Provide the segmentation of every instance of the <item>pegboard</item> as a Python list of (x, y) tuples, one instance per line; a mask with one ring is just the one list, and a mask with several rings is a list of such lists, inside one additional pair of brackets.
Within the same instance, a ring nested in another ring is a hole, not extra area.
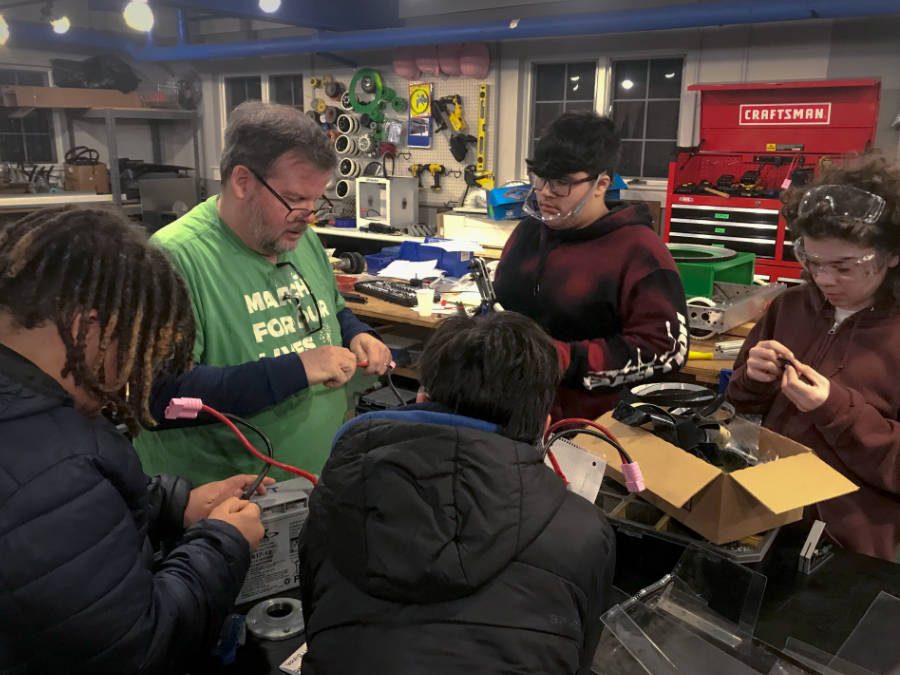
[[(361, 68), (371, 67), (379, 72), (385, 85), (408, 100), (408, 86), (413, 82), (429, 82), (433, 85), (433, 100), (455, 94), (461, 97), (466, 128), (464, 132), (477, 137), (479, 84), (488, 84), (485, 132), (486, 170), (496, 171), (497, 136), (499, 125), (499, 69), (493, 63), (486, 79), (480, 80), (462, 77), (422, 77), (412, 82), (396, 75), (391, 66), (372, 66), (362, 63)], [(442, 164), (448, 173), (440, 178), (442, 190), (432, 191), (433, 177), (426, 170), (421, 177), (423, 188), (419, 193), (419, 203), (432, 206), (441, 206), (451, 202), (456, 206), (464, 194), (466, 186), (462, 173), (466, 165), (475, 163), (475, 145), (471, 143), (467, 156), (461, 164), (454, 159), (449, 146), (450, 133), (446, 130), (432, 135), (432, 148), (409, 148), (406, 144), (407, 113), (398, 114), (388, 109), (385, 119), (401, 121), (404, 130), (402, 143), (398, 147), (394, 176), (411, 177), (409, 167), (415, 164)], [(339, 105), (325, 97), (322, 89), (314, 90), (309, 83), (310, 76), (322, 77), (327, 74), (348, 87), (357, 69), (327, 68), (317, 69), (304, 78), (304, 100), (311, 102), (315, 98), (322, 98), (329, 105)], [(369, 162), (378, 160), (357, 153), (354, 157), (364, 169)], [(357, 139), (367, 131), (360, 129), (349, 136)], [(459, 172), (458, 176), (449, 175), (453, 171)], [(359, 118), (359, 113), (352, 112), (353, 117)], [(386, 165), (390, 172), (390, 160)], [(336, 180), (342, 179), (336, 172)]]

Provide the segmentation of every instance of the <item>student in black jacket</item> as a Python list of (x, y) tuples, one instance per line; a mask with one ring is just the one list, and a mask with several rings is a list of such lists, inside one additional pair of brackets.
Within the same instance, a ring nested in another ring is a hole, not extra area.
[(601, 628), (600, 617), (608, 604), (614, 563), (614, 536), (600, 509), (568, 491), (562, 480), (545, 466), (537, 442), (547, 423), (560, 372), (553, 343), (535, 322), (521, 315), (505, 312), (474, 319), (453, 317), (441, 324), (425, 348), (419, 370), (430, 400), (402, 409), (361, 415), (339, 430), (319, 484), (311, 496), (307, 529), (301, 535), (301, 578), (308, 650), (303, 663), (304, 675), (490, 673), (547, 674), (588, 673)]
[[(173, 476), (146, 477), (131, 444), (99, 412), (108, 407), (135, 432), (140, 422), (150, 424), (151, 385), (164, 368), (177, 371), (188, 367), (193, 340), (193, 319), (187, 291), (161, 252), (148, 247), (138, 228), (110, 210), (63, 208), (46, 209), (0, 229), (0, 673), (178, 673), (190, 657), (204, 654), (213, 643), (240, 588), (253, 550), (263, 535), (258, 506), (235, 498), (255, 477), (242, 475), (193, 489), (189, 482)], [(167, 550), (154, 565), (154, 552), (163, 543)]]

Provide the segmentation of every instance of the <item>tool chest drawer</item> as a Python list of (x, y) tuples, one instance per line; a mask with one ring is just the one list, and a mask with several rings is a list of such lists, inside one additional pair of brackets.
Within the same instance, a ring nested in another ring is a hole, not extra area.
[(755, 253), (757, 257), (773, 259), (775, 255), (776, 243), (773, 233), (772, 239), (762, 239), (744, 236), (734, 236), (718, 234), (710, 234), (690, 232), (676, 232), (673, 228), (669, 234), (669, 242), (710, 245), (719, 244), (736, 251)]
[(756, 225), (769, 225), (777, 229), (779, 217), (779, 211), (774, 209), (752, 208), (731, 208), (715, 206), (705, 206), (699, 205), (693, 206), (673, 204), (671, 210), (671, 220), (690, 221), (694, 222), (698, 221), (722, 224), (733, 223)]
[(737, 223), (714, 223), (706, 221), (676, 218), (672, 217), (671, 222), (670, 233), (679, 233), (710, 234), (758, 239), (775, 244), (777, 239), (777, 225), (764, 225)]

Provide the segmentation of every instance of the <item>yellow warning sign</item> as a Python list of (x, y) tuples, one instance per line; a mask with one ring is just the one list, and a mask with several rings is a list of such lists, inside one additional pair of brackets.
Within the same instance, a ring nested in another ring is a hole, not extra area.
[(425, 83), (421, 84), (410, 84), (409, 86), (410, 117), (415, 118), (423, 118), (431, 116), (431, 109), (432, 87), (431, 83)]
[(777, 145), (774, 143), (767, 143), (766, 146), (766, 151), (773, 152), (777, 150)]

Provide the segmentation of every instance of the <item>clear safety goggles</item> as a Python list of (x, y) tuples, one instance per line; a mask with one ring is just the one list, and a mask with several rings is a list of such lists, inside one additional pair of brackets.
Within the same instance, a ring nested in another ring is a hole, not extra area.
[(798, 208), (798, 217), (810, 216), (815, 217), (827, 217), (850, 220), (870, 224), (874, 224), (878, 221), (885, 209), (885, 200), (880, 196), (851, 185), (835, 185), (825, 184), (808, 189), (803, 195)]
[(803, 237), (794, 240), (794, 253), (798, 260), (814, 279), (825, 272), (831, 272), (835, 277), (847, 280), (873, 275), (880, 267), (881, 258), (877, 252), (873, 252), (858, 258), (844, 258), (827, 261), (816, 256), (812, 256), (807, 253), (803, 244)]
[(591, 187), (577, 205), (569, 211), (551, 214), (542, 214), (537, 198), (537, 192), (549, 184), (551, 192), (558, 197), (568, 197), (571, 193), (571, 187), (580, 183), (589, 182), (590, 178), (578, 181), (566, 182), (566, 192), (562, 194), (563, 186), (558, 180), (555, 186), (553, 181), (532, 176), (532, 185), (523, 204), (523, 212), (536, 219), (546, 224), (561, 222), (569, 218), (578, 216), (583, 210), (593, 192), (606, 172), (602, 172), (594, 179)]

